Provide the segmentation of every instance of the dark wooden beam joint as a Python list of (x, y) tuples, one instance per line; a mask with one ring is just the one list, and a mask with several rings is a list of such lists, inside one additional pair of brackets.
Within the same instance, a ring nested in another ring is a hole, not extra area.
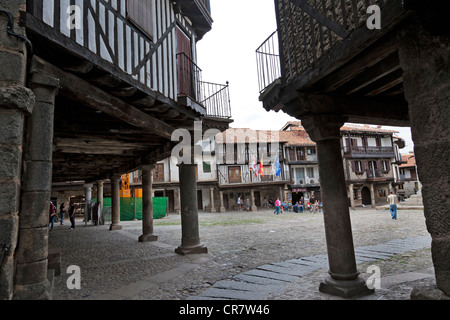
[(326, 114), (340, 115), (347, 117), (349, 122), (405, 126), (409, 126), (409, 115), (407, 102), (403, 100), (362, 97), (338, 96), (303, 93), (298, 93), (297, 98), (284, 106), (283, 111), (299, 119), (306, 116)]

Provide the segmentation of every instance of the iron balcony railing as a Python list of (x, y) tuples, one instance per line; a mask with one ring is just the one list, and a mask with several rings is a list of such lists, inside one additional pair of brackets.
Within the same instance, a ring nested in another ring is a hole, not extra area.
[(208, 82), (201, 81), (200, 84), (200, 103), (205, 107), (207, 111), (207, 115), (212, 117), (219, 118), (230, 119), (231, 117), (230, 95), (229, 92), (229, 83), (224, 84), (220, 84)]
[(200, 87), (201, 78), (202, 70), (195, 64), (193, 60), (184, 53), (177, 53), (178, 77), (178, 96), (187, 96), (191, 98), (196, 101), (200, 101), (196, 98), (201, 96)]
[(231, 118), (231, 110), (229, 90), (229, 83), (224, 84), (220, 84), (202, 81), (202, 70), (197, 66), (193, 60), (188, 57), (185, 53), (177, 53), (178, 73), (178, 96), (187, 96), (203, 106), (206, 110), (206, 114), (208, 117), (228, 119)]
[(279, 53), (278, 32), (274, 31), (256, 50), (257, 66), (259, 88), (260, 94), (271, 84), (281, 77), (280, 57)]

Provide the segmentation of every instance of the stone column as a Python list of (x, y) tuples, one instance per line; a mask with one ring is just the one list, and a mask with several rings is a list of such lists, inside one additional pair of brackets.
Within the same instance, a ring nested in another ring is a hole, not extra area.
[(104, 180), (97, 180), (97, 201), (100, 205), (99, 206), (98, 218), (99, 224), (103, 224), (103, 207), (104, 189)]
[(354, 186), (355, 185), (351, 184), (349, 186), (349, 193), (350, 205), (351, 209), (355, 209), (354, 202), (354, 192), (353, 188)]
[[(34, 96), (31, 90), (19, 85), (6, 85), (0, 84), (0, 257), (4, 258), (0, 260), (0, 300), (9, 300), (13, 298), (14, 277), (16, 264), (14, 254), (17, 244), (19, 233), (19, 212), (21, 195), (20, 191), (22, 172), (23, 135), (25, 116), (30, 114), (34, 105)], [(45, 227), (48, 223), (48, 214), (44, 216), (42, 212), (48, 212), (48, 204), (38, 200), (42, 197), (46, 198), (47, 194), (36, 194), (25, 202), (29, 205), (22, 208), (22, 216), (30, 228), (40, 226)], [(46, 261), (42, 263), (39, 273), (46, 274)], [(36, 283), (46, 280), (39, 275), (30, 281)], [(10, 60), (2, 60), (0, 67), (0, 74), (4, 64), (8, 64)], [(31, 203), (36, 200), (36, 207)], [(5, 30), (1, 27), (0, 23), (0, 30)]]
[(197, 189), (196, 174), (196, 164), (179, 164), (179, 178), (180, 182), (181, 204), (182, 241), (181, 245), (174, 251), (180, 255), (203, 253), (207, 253), (207, 248), (200, 243), (198, 219)]
[(210, 211), (211, 213), (215, 213), (217, 212), (215, 208), (214, 193), (214, 188), (210, 188), (210, 207), (211, 205)]
[(112, 223), (110, 226), (110, 230), (122, 230), (122, 226), (120, 224), (120, 181), (121, 175), (113, 175), (111, 178), (111, 191), (112, 195), (111, 199), (112, 213)]
[(153, 212), (153, 207), (152, 184), (152, 171), (154, 168), (154, 166), (144, 166), (142, 169), (142, 187), (143, 205), (142, 226), (143, 234), (138, 238), (139, 242), (146, 242), (157, 241), (158, 237), (154, 235)]
[[(35, 101), (34, 93), (26, 87), (27, 51), (24, 42), (13, 37), (6, 32), (8, 20), (6, 15), (0, 13), (0, 124), (0, 300), (10, 300), (14, 298), (14, 281), (16, 262), (15, 253), (19, 236), (19, 216), (21, 193), (23, 145), (25, 121), (25, 117), (31, 114)], [(14, 29), (16, 33), (23, 34), (25, 30), (19, 26), (19, 6), (23, 4), (23, 0), (0, 1), (1, 9), (10, 12), (14, 19)], [(30, 283), (41, 283), (41, 273), (46, 275), (46, 266), (39, 269), (39, 274), (31, 279)], [(45, 207), (32, 211), (27, 222), (31, 224), (35, 213), (41, 210), (45, 212)], [(38, 215), (36, 225), (45, 225), (49, 221)], [(46, 292), (42, 290), (42, 295), (35, 295), (38, 299), (47, 297)]]
[(257, 206), (256, 208), (255, 201), (254, 191), (255, 190), (251, 189), (251, 200), (250, 198), (251, 204), (250, 203), (251, 207), (251, 211), (253, 212), (256, 212), (257, 210)]
[(223, 191), (219, 191), (220, 209), (219, 207), (219, 209), (221, 213), (225, 212), (226, 210), (226, 208), (224, 206), (223, 195)]
[(371, 202), (371, 206), (372, 208), (376, 208), (376, 198), (374, 189), (374, 185), (372, 182), (370, 185), (370, 190)]
[(48, 256), (48, 229), (49, 211), (52, 177), (53, 129), (55, 98), (59, 84), (59, 80), (39, 73), (34, 73), (29, 84), (35, 95), (36, 102), (32, 114), (27, 118), (23, 168), (23, 180), (21, 201), (22, 205), (20, 214), (19, 235), (19, 241), (16, 253), (17, 263), (15, 281), (15, 299), (25, 299), (50, 298), (50, 284), (47, 278)]
[(174, 192), (174, 207), (175, 213), (180, 214), (181, 214), (181, 210), (180, 195), (180, 189), (175, 189)]
[(92, 199), (92, 192), (93, 184), (86, 184), (84, 185), (85, 191), (85, 204), (84, 221), (86, 226), (88, 222), (92, 217), (92, 213), (90, 214)]
[(323, 203), (324, 219), (329, 265), (329, 274), (320, 285), (319, 291), (343, 297), (350, 297), (372, 293), (374, 291), (368, 289), (363, 278), (360, 277), (356, 267), (356, 263), (347, 197), (347, 189), (344, 172), (340, 141), (340, 128), (345, 122), (344, 117), (329, 115), (319, 115), (315, 116), (302, 118), (302, 124), (307, 131), (311, 139), (317, 143), (318, 156), (320, 181)]
[(450, 120), (450, 61), (449, 57), (450, 47), (449, 36), (431, 36), (421, 26), (419, 21), (408, 25), (400, 34), (399, 56), (403, 74), (405, 97), (408, 102), (412, 136), (414, 143), (414, 149), (418, 173), (422, 187), (423, 203), (427, 229), (432, 238), (431, 250), (437, 286), (445, 295), (450, 296), (450, 209), (448, 195), (450, 158), (449, 154)]

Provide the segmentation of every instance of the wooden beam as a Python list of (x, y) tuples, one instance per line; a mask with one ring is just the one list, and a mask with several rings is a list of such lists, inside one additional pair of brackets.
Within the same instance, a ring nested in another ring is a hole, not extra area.
[(380, 98), (326, 95), (303, 93), (299, 93), (296, 99), (285, 105), (283, 111), (298, 119), (304, 116), (310, 115), (327, 114), (334, 114), (346, 116), (352, 122), (371, 124), (379, 124), (399, 126), (409, 126), (409, 114), (407, 102), (403, 100), (384, 98)]
[(155, 134), (164, 138), (170, 140), (173, 132), (175, 128), (158, 119), (151, 116), (141, 111), (119, 99), (90, 84), (86, 81), (79, 78), (56, 67), (34, 55), (32, 63), (31, 72), (40, 72), (52, 75), (60, 80), (61, 94), (66, 94), (69, 98), (80, 102), (92, 108), (103, 112), (111, 116), (121, 120), (129, 124)]
[(375, 65), (369, 68), (361, 74), (353, 79), (337, 90), (339, 93), (348, 94), (352, 94), (360, 90), (383, 77), (401, 68), (397, 51)]
[(398, 42), (395, 34), (391, 34), (386, 37), (381, 39), (376, 43), (365, 50), (358, 57), (316, 83), (315, 87), (324, 91), (325, 92), (333, 92), (353, 79), (359, 76), (391, 55), (396, 54), (398, 61), (398, 56), (397, 52), (398, 48)]

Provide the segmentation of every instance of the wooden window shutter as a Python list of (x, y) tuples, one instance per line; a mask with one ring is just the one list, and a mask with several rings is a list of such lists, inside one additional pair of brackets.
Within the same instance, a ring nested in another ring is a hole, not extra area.
[(134, 24), (151, 38), (153, 39), (153, 0), (127, 0), (127, 11), (128, 19), (134, 23)]

